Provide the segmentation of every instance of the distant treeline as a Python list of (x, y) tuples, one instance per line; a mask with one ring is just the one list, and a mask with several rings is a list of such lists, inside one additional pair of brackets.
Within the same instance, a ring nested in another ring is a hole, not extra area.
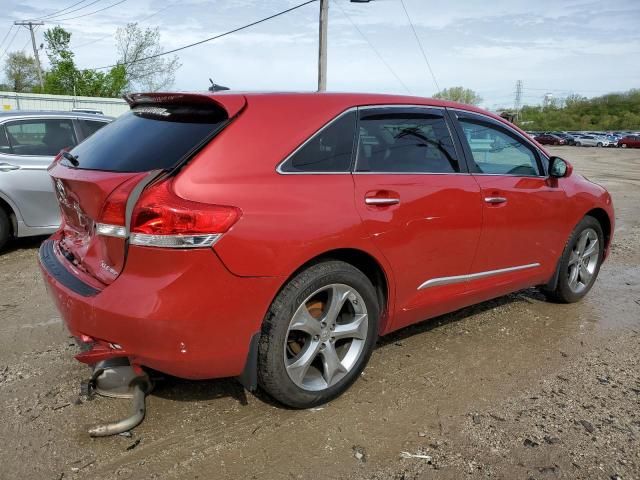
[(571, 95), (561, 102), (552, 100), (548, 106), (526, 106), (522, 107), (518, 124), (526, 130), (570, 130), (587, 131), (591, 130), (602, 131), (629, 130), (640, 130), (640, 89), (633, 89), (623, 93), (613, 93), (590, 99), (576, 95)]

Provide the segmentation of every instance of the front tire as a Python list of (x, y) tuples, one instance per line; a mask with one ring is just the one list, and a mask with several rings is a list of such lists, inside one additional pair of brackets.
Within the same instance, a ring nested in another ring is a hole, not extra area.
[(557, 284), (554, 290), (545, 290), (544, 293), (552, 300), (562, 303), (571, 303), (579, 301), (589, 292), (596, 280), (602, 262), (604, 250), (604, 236), (601, 225), (594, 217), (586, 215), (576, 227), (569, 238), (560, 261), (558, 275)]
[(375, 289), (370, 280), (359, 270), (345, 262), (332, 260), (310, 266), (290, 280), (274, 300), (264, 320), (259, 346), (258, 361), (258, 381), (262, 389), (281, 403), (296, 408), (308, 408), (328, 402), (343, 393), (358, 377), (366, 365), (376, 342), (380, 310)]
[(604, 146), (603, 145), (601, 142), (598, 142), (596, 146), (600, 148)]
[(10, 221), (6, 211), (0, 208), (0, 250), (3, 248), (11, 237), (12, 234)]
[(621, 148), (627, 148), (627, 144), (623, 143), (622, 145), (621, 143)]

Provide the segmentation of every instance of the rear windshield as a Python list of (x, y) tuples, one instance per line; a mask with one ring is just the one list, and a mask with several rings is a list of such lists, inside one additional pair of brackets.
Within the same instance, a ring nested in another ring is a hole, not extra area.
[[(174, 167), (195, 150), (211, 139), (224, 125), (227, 120), (226, 112), (214, 106), (207, 107), (152, 105), (142, 105), (134, 108), (97, 132), (70, 151), (78, 159), (78, 169), (100, 170), (120, 172), (140, 172), (158, 169), (170, 169)], [(70, 166), (66, 159), (61, 161)]]

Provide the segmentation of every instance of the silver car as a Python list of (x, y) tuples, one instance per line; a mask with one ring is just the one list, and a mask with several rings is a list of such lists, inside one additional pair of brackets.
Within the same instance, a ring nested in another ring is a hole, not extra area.
[(59, 211), (51, 180), (47, 172), (47, 168), (55, 157), (62, 149), (76, 145), (112, 120), (111, 117), (93, 114), (62, 112), (37, 112), (18, 111), (0, 113), (0, 250), (9, 238), (48, 234), (54, 232), (60, 223)]
[(604, 147), (609, 146), (609, 140), (605, 137), (598, 136), (594, 135), (582, 135), (575, 138), (575, 146), (583, 146)]

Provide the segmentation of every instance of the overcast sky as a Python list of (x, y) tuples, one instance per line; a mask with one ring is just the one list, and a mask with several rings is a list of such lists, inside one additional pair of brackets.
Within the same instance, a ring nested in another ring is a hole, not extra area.
[[(483, 105), (489, 108), (513, 105), (516, 81), (522, 79), (524, 103), (539, 103), (547, 91), (559, 97), (572, 93), (593, 96), (640, 86), (640, 0), (591, 0), (459, 0), (455, 1), (403, 0), (422, 42), (440, 88), (461, 85), (475, 90), (484, 98)], [(315, 90), (317, 78), (318, 3), (313, 3), (273, 20), (221, 39), (179, 52), (182, 65), (176, 76), (175, 90), (201, 90), (207, 88), (209, 76), (217, 83), (239, 90)], [(351, 3), (347, 0), (332, 0), (330, 4), (328, 89), (334, 91), (366, 91), (430, 96), (437, 90), (419, 49), (399, 0), (373, 0), (369, 3)], [(126, 0), (112, 8), (75, 20), (64, 20), (118, 3), (123, 0), (86, 0), (75, 8), (86, 7), (59, 17), (59, 24), (71, 32), (77, 65), (82, 68), (106, 65), (115, 61), (114, 36), (116, 29), (131, 21), (138, 21), (145, 26), (160, 28), (163, 49), (176, 48), (251, 22), (302, 2), (297, 0)], [(13, 20), (41, 17), (74, 4), (78, 0), (0, 0), (0, 40), (4, 37)], [(30, 49), (28, 30), (20, 29), (8, 50)], [(38, 45), (43, 41), (41, 29), (36, 32)], [(57, 24), (52, 20), (44, 28)]]

